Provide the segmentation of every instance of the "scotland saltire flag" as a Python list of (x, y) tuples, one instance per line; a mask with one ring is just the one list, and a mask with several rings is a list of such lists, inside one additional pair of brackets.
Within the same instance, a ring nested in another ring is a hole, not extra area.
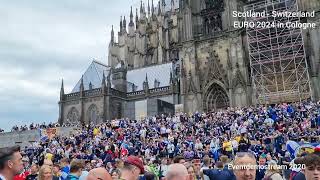
[(46, 135), (45, 130), (39, 128), (40, 140), (42, 142), (44, 142), (48, 140), (48, 136)]

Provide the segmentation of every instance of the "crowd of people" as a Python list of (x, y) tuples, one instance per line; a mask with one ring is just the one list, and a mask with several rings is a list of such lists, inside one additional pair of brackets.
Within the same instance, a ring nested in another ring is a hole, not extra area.
[[(60, 127), (59, 123), (51, 123), (45, 124), (47, 123), (37, 124), (32, 123), (28, 126), (29, 125), (21, 125), (20, 127), (16, 125), (11, 128), (11, 132), (24, 131), (30, 130), (41, 129), (52, 128), (56, 127)], [(0, 132), (4, 132), (4, 130), (0, 129)]]
[[(77, 127), (80, 126), (80, 123), (76, 123), (72, 124), (68, 123), (64, 124), (61, 126), (60, 125), (59, 123), (51, 123), (45, 124), (47, 123), (38, 124), (32, 123), (28, 126), (29, 125), (22, 125), (20, 126), (16, 125), (11, 128), (11, 132), (18, 132), (32, 130), (43, 129), (59, 127), (66, 127), (77, 126)], [(1, 128), (0, 129), (0, 133), (5, 133), (5, 130)]]
[[(282, 104), (266, 106), (239, 108), (230, 108), (223, 110), (203, 113), (197, 112), (191, 115), (180, 113), (173, 115), (162, 115), (146, 118), (141, 120), (119, 119), (97, 125), (85, 125), (75, 134), (69, 137), (57, 136), (52, 139), (37, 142), (21, 149), (21, 157), (23, 173), (19, 172), (15, 179), (59, 179), (63, 180), (72, 179), (98, 179), (98, 175), (103, 177), (99, 179), (123, 179), (127, 180), (146, 179), (186, 179), (190, 180), (201, 179), (255, 179), (259, 180), (266, 179), (320, 179), (320, 148), (302, 149), (297, 153), (292, 153), (285, 144), (290, 140), (303, 144), (319, 144), (320, 126), (320, 102), (301, 102), (303, 103)], [(0, 151), (0, 180), (5, 168), (3, 164), (8, 161), (7, 154)], [(236, 165), (256, 165), (260, 166), (246, 166), (238, 169)]]

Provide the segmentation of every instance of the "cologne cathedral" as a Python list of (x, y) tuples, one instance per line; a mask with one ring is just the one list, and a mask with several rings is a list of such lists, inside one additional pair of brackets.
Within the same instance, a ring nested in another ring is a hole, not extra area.
[[(120, 32), (114, 32), (114, 28), (110, 33), (111, 39), (108, 45), (108, 62), (93, 61), (76, 84), (71, 92), (64, 92), (63, 81), (61, 86), (59, 106), (59, 123), (98, 123), (119, 118), (129, 118), (138, 120), (145, 117), (163, 114), (173, 114), (180, 111), (187, 113), (209, 111), (214, 111), (230, 107), (239, 107), (263, 104), (271, 104), (309, 100), (319, 100), (320, 64), (320, 0), (161, 0), (157, 2), (149, 1), (145, 4), (141, 2), (140, 7), (136, 8), (129, 7), (130, 17), (119, 17)], [(247, 11), (290, 11), (294, 12), (301, 11), (307, 12), (315, 11), (315, 17), (300, 18), (282, 17), (244, 18), (234, 16), (234, 12), (244, 12)], [(237, 22), (272, 22), (281, 23), (297, 22), (316, 23), (316, 28), (305, 29), (284, 27), (234, 27)]]

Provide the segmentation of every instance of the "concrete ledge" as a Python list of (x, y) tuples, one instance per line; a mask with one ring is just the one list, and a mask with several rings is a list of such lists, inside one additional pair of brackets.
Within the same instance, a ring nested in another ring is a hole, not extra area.
[[(40, 134), (39, 130), (27, 130), (29, 131), (14, 132), (0, 133), (0, 148), (2, 147), (6, 147), (10, 146), (19, 145), (23, 148), (26, 146), (30, 146), (31, 144), (32, 143), (40, 140)], [(73, 127), (57, 127), (58, 131), (57, 135), (68, 136), (75, 132), (76, 129)]]

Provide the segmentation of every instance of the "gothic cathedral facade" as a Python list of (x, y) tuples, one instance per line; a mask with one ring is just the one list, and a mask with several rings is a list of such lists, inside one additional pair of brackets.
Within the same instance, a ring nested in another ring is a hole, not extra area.
[[(182, 105), (184, 112), (189, 113), (197, 111), (208, 111), (230, 107), (240, 107), (253, 105), (255, 101), (254, 90), (251, 75), (248, 40), (245, 28), (234, 28), (234, 22), (241, 20), (233, 15), (233, 11), (243, 11), (245, 6), (251, 3), (258, 2), (263, 0), (160, 0), (156, 6), (152, 0), (147, 5), (141, 4), (140, 9), (131, 9), (128, 26), (125, 16), (120, 21), (120, 30), (117, 35), (117, 41), (113, 27), (112, 29), (108, 55), (108, 65), (94, 61), (70, 94), (65, 94), (62, 86), (60, 97), (60, 112), (59, 119), (60, 123), (70, 121), (95, 122), (124, 117), (137, 118), (139, 113), (145, 115), (152, 115), (161, 112), (150, 108), (156, 105), (160, 106), (159, 100), (172, 105)], [(301, 11), (316, 11), (316, 17), (304, 20), (310, 22), (316, 22), (317, 28), (304, 30), (303, 31), (305, 45), (313, 99), (319, 99), (320, 38), (319, 19), (320, 2), (316, 0), (297, 0)], [(93, 77), (90, 68), (94, 69), (97, 74)], [(146, 108), (145, 112), (139, 112), (142, 108)]]

